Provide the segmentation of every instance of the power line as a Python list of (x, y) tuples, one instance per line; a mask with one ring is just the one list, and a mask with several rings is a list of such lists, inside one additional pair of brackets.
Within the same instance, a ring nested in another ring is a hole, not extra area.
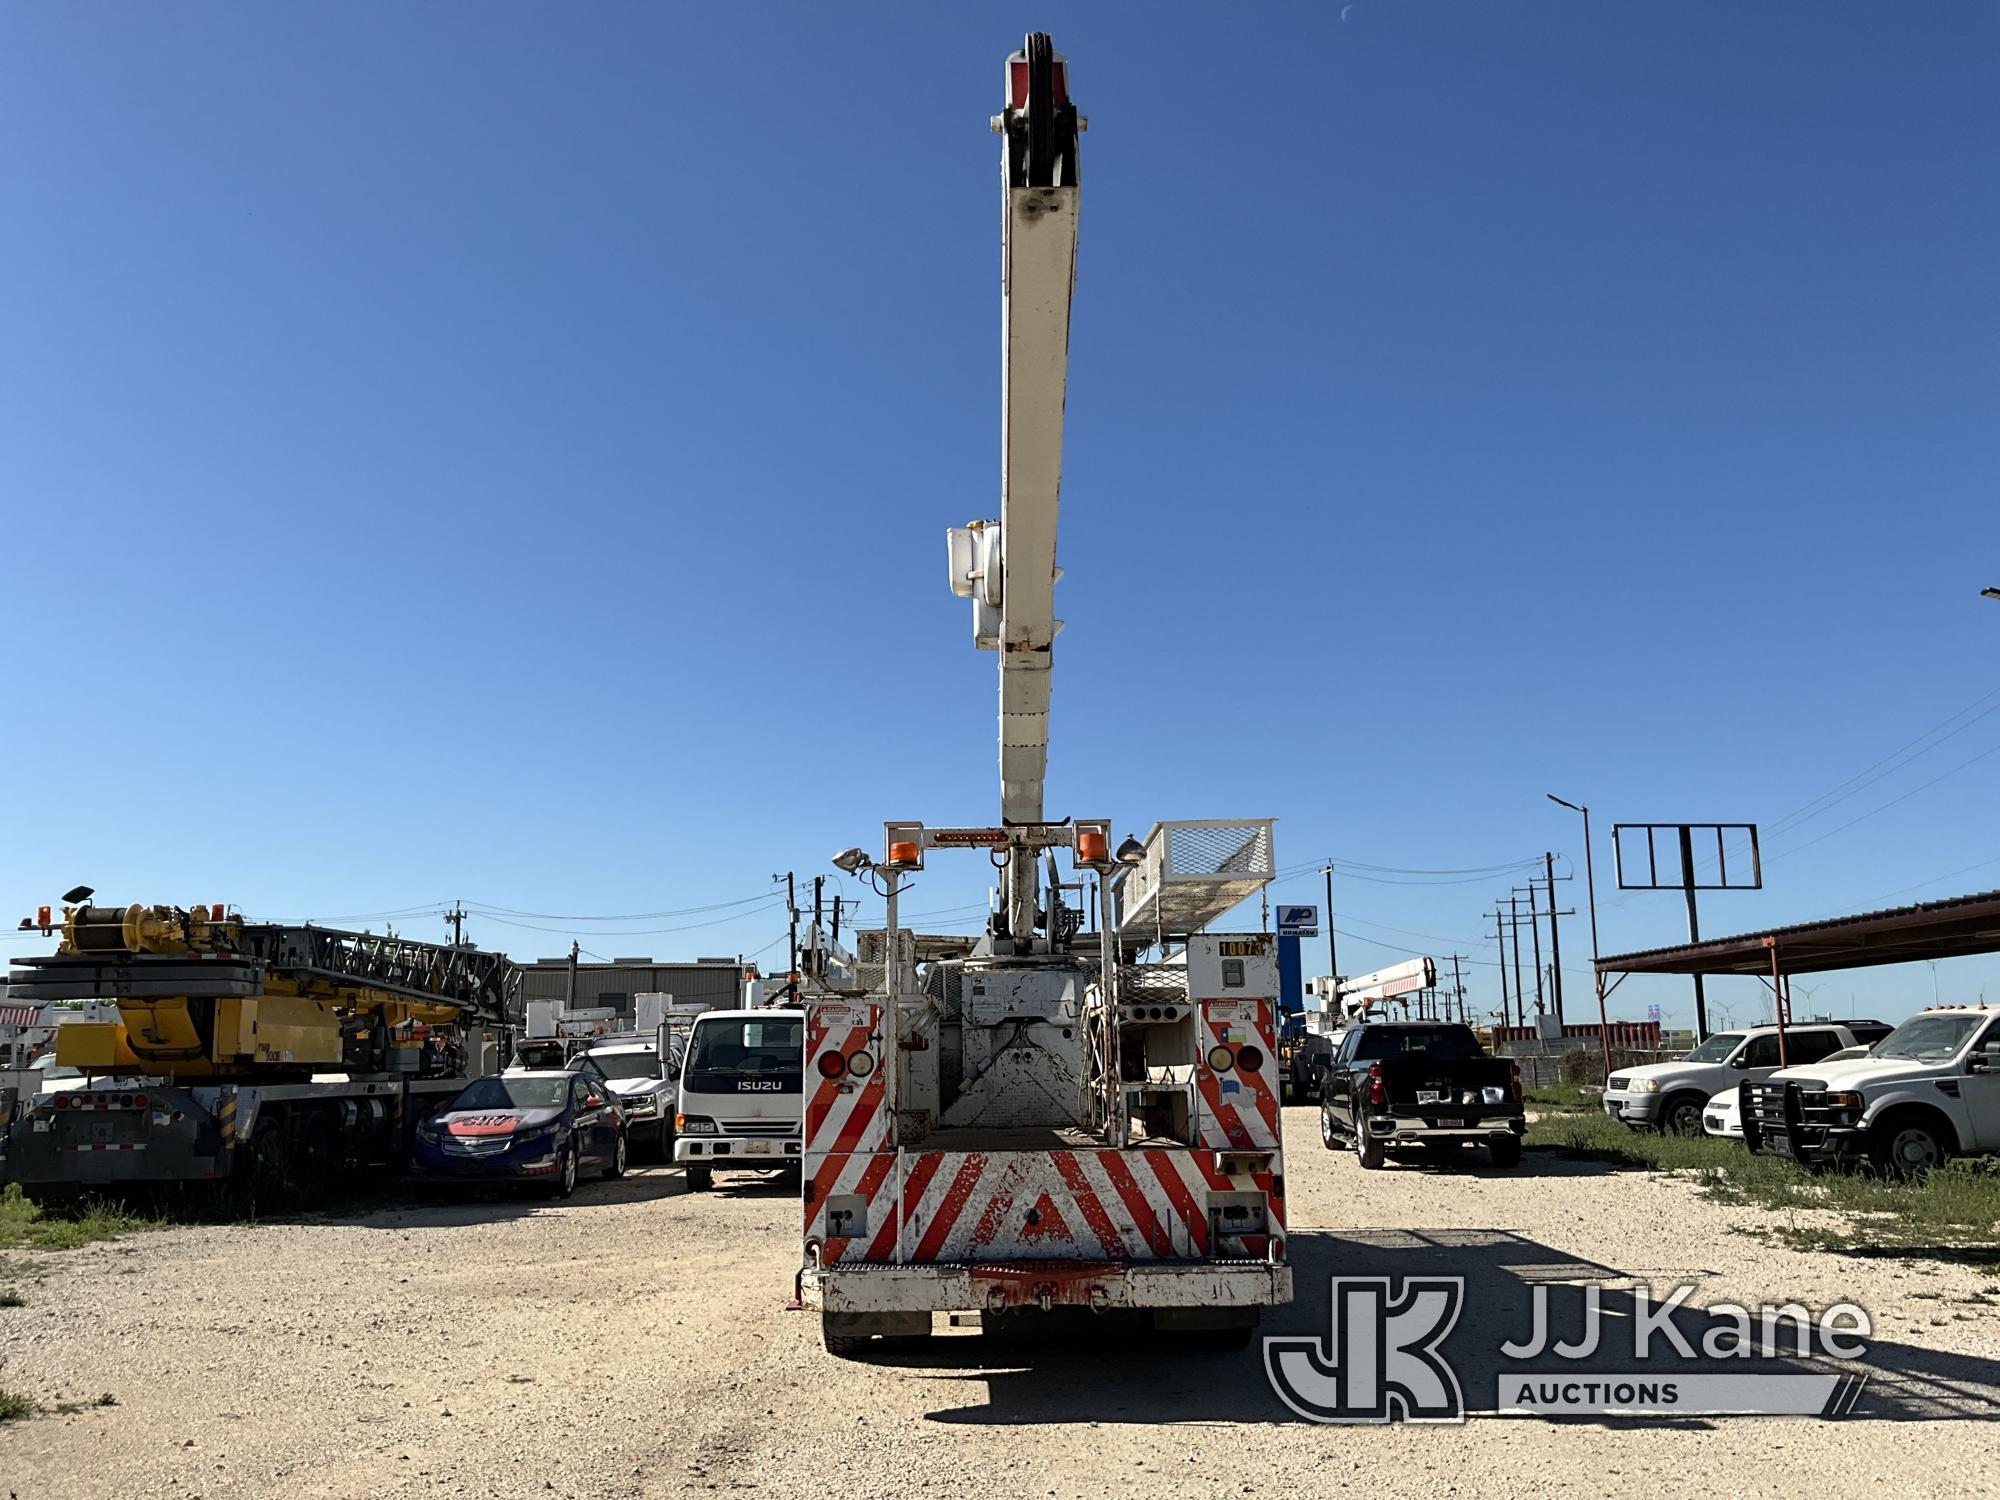
[[(1818, 797), (1778, 819), (1766, 829), (1767, 836), (1774, 836), (1821, 813), (1946, 742), (2000, 709), (2000, 696), (2000, 687), (1990, 691), (1904, 745)], [(1904, 754), (1984, 705), (1983, 710), (1904, 760)], [(1869, 774), (1885, 767), (1878, 777)]]
[(727, 909), (751, 905), (772, 899), (772, 892), (766, 892), (734, 900), (681, 909), (621, 914), (593, 915), (555, 914), (519, 910), (478, 902), (469, 903), (467, 909), (489, 915), (553, 921), (571, 921), (594, 922), (625, 920), (652, 920), (704, 914)]
[(1906, 800), (2000, 751), (2000, 743), (1995, 745), (1931, 779), (1847, 822), (1804, 842), (1766, 857), (1772, 860), (1792, 855), (1834, 836)]
[[(708, 921), (655, 929), (593, 930), (593, 936), (645, 936), (664, 935), (722, 925), (761, 915), (770, 907), (783, 905), (783, 893), (773, 893), (765, 908), (735, 913)], [(563, 935), (572, 935), (571, 929), (544, 926), (495, 916), (490, 913), (470, 912), (472, 916), (513, 928)]]

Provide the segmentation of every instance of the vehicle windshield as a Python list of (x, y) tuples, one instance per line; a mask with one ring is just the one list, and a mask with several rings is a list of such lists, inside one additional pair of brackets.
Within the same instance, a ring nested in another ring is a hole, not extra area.
[(684, 1077), (687, 1084), (778, 1080), (788, 1091), (803, 1085), (803, 1019), (797, 1016), (705, 1018), (695, 1026)]
[(658, 1054), (651, 1051), (632, 1051), (628, 1052), (595, 1052), (588, 1054), (589, 1059), (599, 1065), (607, 1077), (614, 1079), (657, 1079), (667, 1076)]
[(1414, 1027), (1369, 1027), (1359, 1040), (1355, 1056), (1362, 1060), (1377, 1060), (1409, 1055), (1420, 1055), (1434, 1059), (1445, 1060), (1482, 1057), (1483, 1053), (1477, 1038), (1468, 1028), (1460, 1026)]
[(1713, 1035), (1686, 1055), (1684, 1061), (1702, 1063), (1718, 1063), (1727, 1061), (1744, 1039), (1744, 1033), (1724, 1032)]
[(1982, 1018), (1968, 1015), (1942, 1015), (1934, 1014), (1915, 1017), (1904, 1023), (1871, 1049), (1871, 1057), (1934, 1062), (1946, 1060), (1953, 1056), (1981, 1023)]
[(531, 1068), (562, 1068), (566, 1061), (566, 1053), (563, 1044), (558, 1041), (524, 1041), (516, 1045), (514, 1057), (515, 1065)]
[(30, 1065), (31, 1069), (40, 1073), (44, 1080), (77, 1078), (83, 1076), (79, 1068), (58, 1064), (54, 1053), (49, 1053), (37, 1059)]
[(533, 1109), (561, 1107), (570, 1086), (569, 1078), (535, 1078), (488, 1076), (474, 1081), (463, 1090), (450, 1107), (452, 1111)]

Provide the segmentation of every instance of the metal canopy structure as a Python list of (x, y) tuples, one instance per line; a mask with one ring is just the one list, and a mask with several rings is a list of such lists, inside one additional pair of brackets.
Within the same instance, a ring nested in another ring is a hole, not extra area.
[(1965, 896), (1692, 943), (1599, 958), (1595, 966), (1602, 975), (1656, 974), (1769, 976), (1775, 963), (1781, 974), (1803, 974), (2000, 952), (2000, 890)]
[(1596, 969), (1604, 995), (1632, 974), (1741, 975), (1760, 978), (1774, 993), (1781, 1059), (1785, 1057), (1785, 1028), (1791, 1024), (1790, 979), (1792, 975), (1826, 972), (2000, 952), (2000, 890), (1980, 893), (1727, 937), (1598, 958)]

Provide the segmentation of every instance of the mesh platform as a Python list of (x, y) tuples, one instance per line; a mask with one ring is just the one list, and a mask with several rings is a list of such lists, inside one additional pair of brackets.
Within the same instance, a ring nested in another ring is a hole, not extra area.
[(1274, 875), (1273, 819), (1255, 820), (1200, 820), (1156, 823), (1148, 835), (1142, 860), (1117, 880), (1120, 923), (1134, 938), (1149, 933), (1170, 939), (1197, 933), (1267, 885)]

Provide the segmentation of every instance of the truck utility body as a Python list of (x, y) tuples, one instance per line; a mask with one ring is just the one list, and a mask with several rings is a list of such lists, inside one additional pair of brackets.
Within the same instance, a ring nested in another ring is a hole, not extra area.
[[(887, 903), (885, 928), (860, 934), (857, 962), (828, 969), (804, 998), (806, 1028), (802, 1301), (819, 1310), (829, 1351), (857, 1355), (873, 1337), (928, 1333), (934, 1312), (1022, 1315), (1059, 1308), (1145, 1310), (1158, 1325), (1247, 1336), (1262, 1307), (1288, 1301), (1277, 1043), (1279, 988), (1274, 938), (1206, 930), (1273, 876), (1271, 820), (1163, 823), (1113, 853), (1107, 820), (1048, 819), (1044, 804), (1055, 617), (1053, 611), (1069, 320), (1077, 239), (1079, 130), (1065, 60), (1037, 33), (1006, 63), (1006, 107), (993, 125), (1003, 137), (1002, 515), (948, 532), (951, 589), (971, 601), (974, 644), (998, 653), (1000, 819), (989, 827), (888, 823), (881, 859), (850, 848), (835, 863), (874, 882)], [(922, 938), (899, 925), (901, 883), (939, 850), (976, 851), (999, 871), (986, 932), (977, 939)], [(1083, 930), (1094, 888), (1098, 930)]]
[(1330, 1149), (1351, 1145), (1365, 1168), (1380, 1167), (1389, 1149), (1413, 1146), (1441, 1149), (1483, 1144), (1497, 1167), (1518, 1164), (1525, 1122), (1518, 1068), (1506, 1060), (1487, 1057), (1472, 1029), (1462, 1024), (1429, 1022), (1362, 1023), (1345, 1030), (1322, 1084), (1322, 1141)]

